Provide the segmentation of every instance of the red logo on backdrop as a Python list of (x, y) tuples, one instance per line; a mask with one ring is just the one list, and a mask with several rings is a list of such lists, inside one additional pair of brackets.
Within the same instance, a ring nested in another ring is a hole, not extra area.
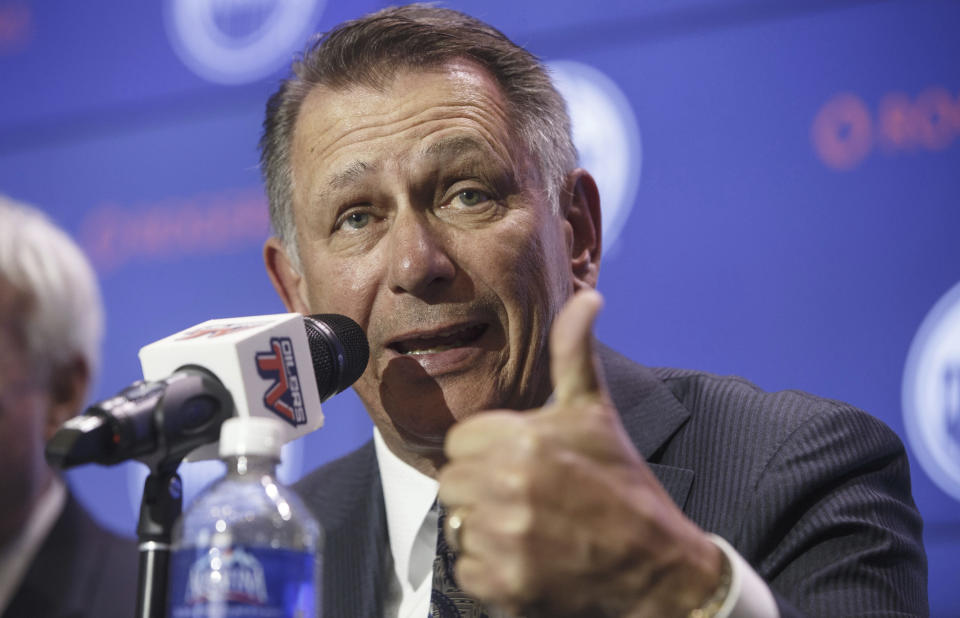
[(261, 244), (269, 229), (268, 209), (260, 187), (225, 189), (217, 192), (175, 197), (143, 203), (118, 204), (105, 202), (92, 209), (85, 217), (79, 230), (82, 244), (100, 271), (113, 271), (131, 262), (183, 260), (185, 256), (219, 254)]
[(8, 53), (18, 52), (26, 48), (30, 42), (33, 34), (33, 16), (31, 8), (28, 4), (19, 2), (0, 5), (0, 55)]
[(272, 381), (272, 385), (265, 393), (263, 399), (264, 405), (275, 414), (295, 427), (306, 423), (306, 414), (294, 357), (292, 341), (287, 337), (275, 337), (270, 339), (271, 351), (256, 353), (256, 362), (259, 375), (263, 378)]
[(860, 96), (849, 92), (837, 94), (824, 104), (815, 116), (811, 129), (811, 139), (816, 153), (824, 164), (839, 171), (854, 170), (871, 152), (878, 151), (888, 156), (921, 151), (937, 152), (950, 147), (960, 136), (960, 93), (956, 96), (943, 87), (930, 87), (913, 97), (901, 92), (889, 92), (881, 97), (873, 110)]

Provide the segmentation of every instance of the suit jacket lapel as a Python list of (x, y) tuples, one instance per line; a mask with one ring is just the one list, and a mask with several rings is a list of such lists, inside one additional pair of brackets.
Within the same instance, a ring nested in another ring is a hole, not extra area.
[(638, 450), (648, 462), (650, 468), (678, 506), (683, 509), (695, 475), (693, 470), (655, 463), (658, 452), (689, 418), (690, 413), (681, 404), (670, 390), (647, 368), (637, 364), (602, 344), (597, 344), (597, 351), (604, 369), (604, 376), (614, 404), (620, 414), (625, 429)]
[(323, 570), (322, 603), (324, 616), (349, 616), (359, 618), (378, 618), (382, 617), (383, 594), (387, 589), (385, 577), (389, 546), (380, 477), (372, 440), (358, 450), (326, 467), (321, 475), (312, 475), (296, 486), (297, 490), (323, 525), (326, 535)]

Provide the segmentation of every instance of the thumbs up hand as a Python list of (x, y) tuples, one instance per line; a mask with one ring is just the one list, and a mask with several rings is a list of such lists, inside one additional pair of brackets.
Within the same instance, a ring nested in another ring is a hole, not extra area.
[(447, 534), (451, 543), (460, 545), (456, 573), (459, 585), (475, 598), (521, 616), (683, 616), (708, 598), (719, 583), (722, 553), (697, 526), (681, 513), (632, 445), (607, 392), (593, 346), (592, 324), (603, 302), (597, 291), (585, 290), (574, 295), (558, 315), (550, 332), (550, 358), (555, 397), (542, 408), (525, 412), (491, 411), (461, 421), (448, 432), (445, 447), (448, 463), (440, 472), (439, 500), (463, 521), (458, 534)]

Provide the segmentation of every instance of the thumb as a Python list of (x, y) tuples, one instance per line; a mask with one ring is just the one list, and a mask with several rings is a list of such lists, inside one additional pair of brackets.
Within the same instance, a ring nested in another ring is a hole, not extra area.
[(601, 390), (601, 373), (598, 368), (593, 348), (593, 323), (603, 304), (603, 297), (592, 288), (577, 293), (567, 301), (554, 321), (550, 336), (550, 365), (556, 403), (567, 404), (583, 397), (599, 394)]

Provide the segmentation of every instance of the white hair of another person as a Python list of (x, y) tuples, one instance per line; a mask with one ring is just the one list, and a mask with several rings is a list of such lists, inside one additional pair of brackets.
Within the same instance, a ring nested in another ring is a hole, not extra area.
[(87, 258), (74, 241), (42, 212), (30, 206), (0, 195), (0, 276), (28, 299), (31, 310), (25, 317), (27, 350), (30, 359), (53, 371), (80, 357), (87, 363), (92, 383), (99, 370), (100, 348), (104, 326), (103, 307), (96, 276)]

